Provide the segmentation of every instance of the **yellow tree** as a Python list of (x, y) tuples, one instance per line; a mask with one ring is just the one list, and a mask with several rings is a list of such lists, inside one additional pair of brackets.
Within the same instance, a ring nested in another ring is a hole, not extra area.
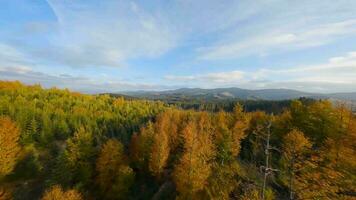
[(342, 196), (346, 198), (354, 189), (354, 184), (356, 181), (356, 147), (355, 143), (356, 137), (356, 121), (350, 110), (349, 110), (343, 105), (336, 109), (338, 121), (338, 129), (333, 134), (333, 135), (327, 138), (321, 152), (324, 168), (331, 169), (332, 173), (329, 173), (325, 176), (331, 184), (336, 189), (334, 193), (329, 193), (329, 196), (334, 196), (334, 198), (341, 198)]
[(343, 106), (336, 108), (329, 102), (325, 101), (321, 101), (305, 107), (303, 117), (297, 119), (293, 115), (293, 121), (299, 121), (299, 124), (295, 122), (293, 124), (303, 128), (314, 143), (315, 148), (308, 157), (309, 159), (303, 159), (303, 169), (298, 172), (295, 177), (295, 182), (296, 194), (299, 198), (310, 199), (341, 199), (348, 195), (352, 191), (355, 180), (355, 164), (354, 160), (355, 154), (355, 147), (354, 142), (356, 138), (352, 130), (353, 122), (353, 115)]
[(228, 164), (222, 165), (219, 164), (221, 163), (214, 163), (212, 166), (212, 172), (208, 180), (208, 184), (205, 188), (204, 191), (204, 195), (206, 195), (205, 199), (224, 200), (229, 199), (230, 196), (233, 191), (238, 187), (239, 187), (239, 181), (240, 181), (237, 177), (237, 173), (240, 171), (239, 166), (237, 162), (233, 162)]
[(147, 170), (148, 168), (148, 163), (150, 159), (151, 150), (153, 143), (153, 138), (155, 133), (154, 126), (152, 122), (148, 122), (147, 126), (146, 127), (142, 127), (139, 134), (134, 134), (132, 137), (130, 145), (130, 157), (137, 168)]
[(245, 138), (246, 136), (245, 132), (247, 129), (249, 124), (250, 118), (250, 116), (243, 111), (243, 107), (239, 104), (236, 104), (233, 111), (233, 123), (231, 128), (232, 130), (232, 143), (233, 141), (232, 149), (231, 151), (233, 156), (235, 157), (240, 153), (241, 145), (241, 140)]
[(295, 174), (300, 174), (305, 164), (306, 154), (311, 147), (311, 144), (301, 131), (293, 130), (284, 137), (283, 142), (283, 149), (282, 164), (288, 173), (288, 181), (285, 181), (290, 191), (289, 198), (294, 200), (295, 192), (299, 192), (304, 187), (301, 181), (302, 178)]
[(3, 177), (12, 172), (13, 168), (14, 168), (18, 158), (18, 156), (21, 150), (21, 148), (18, 142), (19, 141), (20, 133), (19, 129), (17, 127), (14, 122), (12, 122), (10, 118), (6, 117), (0, 117), (0, 182)]
[(41, 199), (42, 200), (82, 200), (83, 198), (81, 194), (77, 191), (72, 189), (72, 190), (63, 191), (63, 190), (60, 186), (56, 185), (57, 186), (54, 186), (49, 190), (46, 191)]
[[(243, 190), (245, 190), (243, 194), (239, 199), (244, 200), (261, 200), (261, 196), (259, 190), (255, 188), (246, 188)], [(267, 189), (265, 196), (265, 200), (274, 200), (276, 199), (274, 194), (272, 190), (271, 189)]]
[(242, 117), (241, 119), (237, 119), (231, 123), (231, 116), (225, 112), (219, 112), (216, 116), (214, 121), (215, 125), (215, 131), (214, 138), (215, 144), (217, 148), (217, 158), (221, 165), (223, 165), (227, 162), (233, 161), (236, 157), (240, 151), (240, 143), (241, 139), (245, 137), (245, 131), (248, 125), (246, 121)]
[(150, 155), (149, 164), (149, 169), (152, 174), (158, 178), (160, 178), (165, 167), (166, 166), (170, 151), (170, 145), (168, 131), (168, 127), (169, 121), (161, 116), (155, 124), (155, 133), (153, 137), (153, 141)]
[(13, 199), (12, 196), (11, 192), (8, 188), (0, 186), (0, 200), (11, 200)]
[(73, 172), (74, 176), (74, 182), (80, 182), (84, 184), (88, 184), (91, 178), (93, 171), (93, 167), (92, 162), (95, 156), (94, 140), (92, 133), (87, 130), (83, 127), (80, 127), (76, 132), (73, 137), (67, 140), (67, 147), (64, 153), (66, 158), (66, 163), (71, 171)]
[(215, 124), (215, 128), (214, 141), (216, 146), (217, 152), (217, 159), (220, 164), (224, 166), (225, 162), (230, 161), (232, 158), (232, 154), (231, 149), (232, 151), (233, 142), (231, 139), (231, 132), (228, 125), (228, 121), (227, 117), (228, 117), (227, 113), (222, 111), (217, 114), (214, 122)]
[(232, 191), (238, 187), (238, 181), (236, 177), (239, 170), (239, 166), (236, 160), (241, 148), (241, 141), (245, 136), (245, 131), (248, 126), (248, 118), (239, 104), (237, 104), (234, 109), (233, 114), (228, 114), (224, 112), (220, 112), (215, 118), (215, 130), (214, 134), (215, 140), (214, 140), (217, 150), (218, 150), (217, 155), (217, 162), (213, 166), (213, 171), (209, 179), (209, 183), (205, 190), (210, 199), (228, 199)]
[(336, 194), (338, 189), (333, 184), (334, 179), (339, 176), (339, 173), (331, 168), (330, 168), (324, 164), (323, 156), (318, 152), (314, 152), (310, 155), (310, 159), (304, 160), (303, 169), (299, 171), (296, 175), (294, 179), (294, 187), (295, 195), (300, 199), (325, 199), (327, 200), (338, 199)]
[(264, 112), (256, 111), (258, 112), (249, 113), (249, 117), (250, 119), (248, 123), (247, 136), (245, 140), (244, 139), (244, 144), (246, 148), (240, 149), (241, 151), (242, 157), (250, 162), (254, 163), (256, 166), (260, 166), (265, 164), (265, 151), (264, 146), (265, 140), (268, 130), (268, 124), (273, 121), (273, 118)]
[[(179, 198), (186, 199), (193, 199), (196, 194), (203, 189), (206, 184), (207, 180), (211, 173), (211, 164), (210, 162), (214, 154), (212, 141), (211, 140), (211, 133), (205, 131), (202, 126), (198, 125), (198, 128), (195, 121), (191, 120), (183, 130), (184, 148), (184, 152), (179, 162), (174, 169), (174, 174), (173, 174), (177, 189), (179, 193)], [(205, 121), (206, 119), (203, 115), (200, 121)]]
[(132, 169), (127, 165), (127, 159), (124, 153), (124, 148), (122, 144), (118, 141), (114, 139), (109, 139), (103, 146), (99, 155), (96, 166), (97, 172), (98, 172), (97, 181), (103, 195), (107, 199), (125, 199), (134, 180), (134, 173)]
[(181, 119), (182, 115), (181, 111), (174, 109), (170, 109), (164, 113), (166, 113), (166, 116), (163, 116), (164, 119), (168, 121), (165, 122), (168, 123), (167, 130), (169, 137), (170, 147), (171, 151), (177, 150), (176, 149), (179, 143), (179, 131), (181, 123)]

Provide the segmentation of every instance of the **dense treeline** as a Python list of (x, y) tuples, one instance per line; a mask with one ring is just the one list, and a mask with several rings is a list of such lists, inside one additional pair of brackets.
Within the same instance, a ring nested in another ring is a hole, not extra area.
[[(2, 132), (13, 135), (19, 130), (19, 138), (15, 140), (21, 145), (22, 151), (14, 157), (18, 158), (12, 173), (4, 173), (2, 169), (5, 166), (0, 166), (1, 172), (0, 177), (8, 174), (4, 179), (13, 188), (16, 199), (26, 199), (30, 197), (37, 198), (44, 189), (55, 184), (60, 184), (64, 187), (75, 187), (81, 191), (89, 189), (93, 185), (95, 172), (95, 160), (102, 144), (109, 138), (116, 138), (127, 146), (133, 132), (138, 131), (141, 126), (152, 119), (166, 108), (162, 103), (145, 101), (126, 101), (121, 98), (116, 99), (104, 95), (96, 96), (84, 95), (54, 88), (46, 90), (37, 85), (33, 86), (25, 86), (18, 82), (0, 82), (0, 111)], [(6, 137), (0, 137), (1, 149), (12, 148), (7, 142)], [(9, 165), (5, 162), (1, 162), (0, 165)], [(6, 126), (17, 127), (10, 129)]]
[(230, 112), (221, 111), (217, 112), (182, 110), (157, 102), (117, 99), (106, 95), (98, 96), (83, 95), (65, 90), (51, 89), (45, 90), (38, 86), (25, 86), (17, 82), (0, 82), (0, 199), (169, 199), (239, 199), (243, 200), (276, 199), (354, 199), (356, 195), (356, 119), (345, 105), (333, 105), (327, 101), (304, 102), (296, 100), (291, 102), (289, 108), (277, 115), (267, 114), (261, 111), (245, 112), (242, 105), (236, 104)]
[[(263, 111), (267, 113), (272, 113), (279, 114), (283, 112), (287, 108), (288, 108), (293, 100), (243, 100), (235, 98), (227, 99), (207, 99), (175, 97), (176, 98), (158, 98), (154, 100), (163, 102), (170, 105), (187, 110), (191, 109), (193, 110), (200, 111), (217, 112), (221, 111), (232, 112), (234, 108), (237, 103), (243, 106), (245, 112), (250, 112), (259, 111)], [(109, 93), (110, 96), (115, 97), (121, 97), (128, 100), (136, 100), (140, 98), (134, 97), (124, 95)], [(298, 99), (304, 104), (310, 104), (316, 101), (316, 99), (302, 97)]]
[[(287, 108), (288, 108), (293, 100), (241, 100), (237, 99), (221, 100), (199, 100), (201, 101), (195, 99), (190, 101), (186, 100), (185, 101), (181, 100), (171, 101), (162, 100), (170, 105), (173, 105), (183, 109), (193, 109), (199, 111), (217, 112), (221, 111), (232, 112), (234, 108), (237, 103), (243, 106), (245, 112), (263, 111), (270, 114), (272, 113), (279, 114), (283, 112)], [(298, 100), (304, 103), (302, 104), (310, 104), (316, 101), (314, 99), (306, 98), (301, 98)]]

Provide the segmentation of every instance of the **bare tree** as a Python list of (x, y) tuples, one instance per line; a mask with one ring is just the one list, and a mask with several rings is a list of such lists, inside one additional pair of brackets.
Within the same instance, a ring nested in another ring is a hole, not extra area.
[[(275, 169), (270, 166), (270, 162), (269, 161), (272, 155), (270, 151), (271, 150), (277, 150), (278, 152), (278, 149), (270, 145), (271, 127), (272, 123), (270, 119), (267, 125), (267, 133), (265, 141), (266, 143), (265, 152), (265, 165), (263, 166), (261, 166), (261, 171), (262, 169), (264, 173), (264, 177), (262, 189), (262, 200), (266, 199), (265, 198), (265, 194), (267, 181), (268, 176), (272, 174), (273, 173), (278, 171), (278, 169)], [(273, 114), (272, 115), (273, 117)]]

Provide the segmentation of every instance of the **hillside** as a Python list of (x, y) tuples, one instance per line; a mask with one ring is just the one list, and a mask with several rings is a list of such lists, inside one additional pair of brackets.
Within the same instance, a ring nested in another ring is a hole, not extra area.
[(284, 89), (271, 89), (251, 90), (232, 87), (233, 88), (200, 89), (202, 88), (183, 88), (174, 90), (162, 91), (136, 91), (120, 92), (123, 94), (135, 97), (142, 98), (152, 99), (167, 100), (182, 100), (187, 99), (214, 100), (233, 99), (250, 100), (280, 100), (297, 99), (303, 97), (319, 99), (329, 99), (352, 100), (356, 100), (356, 93), (334, 93), (330, 94), (312, 93), (304, 92), (296, 90)]

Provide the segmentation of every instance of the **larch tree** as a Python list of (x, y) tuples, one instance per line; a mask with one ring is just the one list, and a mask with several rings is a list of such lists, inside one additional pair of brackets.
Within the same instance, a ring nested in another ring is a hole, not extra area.
[(311, 145), (310, 141), (306, 138), (302, 132), (297, 130), (293, 130), (284, 137), (283, 142), (282, 165), (285, 170), (287, 174), (285, 181), (285, 185), (289, 188), (289, 199), (295, 199), (298, 194), (295, 193), (303, 192), (299, 190), (303, 188), (300, 180), (304, 178), (298, 176), (303, 169), (304, 164), (305, 166), (306, 155), (310, 149)]
[(160, 178), (167, 163), (168, 158), (170, 153), (170, 146), (168, 129), (168, 125), (169, 121), (166, 119), (161, 117), (158, 120), (155, 124), (155, 133), (153, 137), (153, 142), (150, 155), (149, 162), (149, 169), (151, 173), (159, 179)]
[(18, 156), (21, 150), (21, 146), (19, 144), (20, 133), (19, 129), (11, 119), (7, 117), (0, 117), (0, 181), (7, 175), (12, 172), (17, 162), (18, 158)]
[(246, 117), (242, 110), (241, 106), (237, 105), (234, 110), (233, 114), (228, 114), (224, 112), (219, 112), (215, 118), (215, 131), (213, 136), (215, 137), (214, 141), (215, 147), (217, 150), (217, 157), (216, 161), (212, 166), (212, 173), (208, 180), (208, 184), (205, 188), (205, 192), (209, 199), (228, 199), (230, 195), (238, 186), (237, 174), (239, 170), (239, 166), (236, 159), (241, 147), (240, 143), (242, 138), (244, 138), (245, 134), (244, 132), (248, 125), (248, 122)]
[(355, 190), (354, 185), (356, 181), (356, 147), (355, 143), (356, 139), (356, 121), (353, 115), (350, 110), (343, 106), (341, 106), (336, 109), (338, 121), (338, 129), (333, 134), (327, 138), (324, 145), (321, 150), (321, 154), (323, 158), (323, 167), (327, 169), (331, 169), (328, 177), (327, 175), (328, 180), (336, 189), (333, 195), (337, 198), (346, 198), (350, 195), (351, 191)]
[(352, 113), (341, 107), (334, 107), (330, 102), (324, 101), (319, 101), (309, 105), (304, 105), (299, 102), (294, 102), (291, 107), (291, 124), (304, 132), (304, 133), (313, 143), (313, 149), (308, 156), (308, 159), (304, 160), (303, 165), (303, 170), (299, 171), (296, 177), (302, 177), (294, 184), (300, 184), (301, 191), (296, 191), (300, 198), (321, 199), (334, 199), (341, 198), (341, 195), (348, 194), (350, 190), (350, 186), (354, 179), (353, 173), (349, 168), (354, 168), (353, 159), (355, 152), (351, 149), (355, 149), (353, 143), (355, 136), (352, 136)]
[(167, 119), (168, 121), (169, 119), (168, 126), (169, 137), (170, 147), (171, 151), (175, 151), (179, 144), (179, 134), (181, 122), (182, 114), (181, 112), (175, 109), (169, 109), (169, 110), (165, 112), (168, 114)]
[(128, 161), (125, 155), (123, 145), (118, 141), (114, 139), (109, 139), (103, 146), (97, 160), (96, 167), (98, 174), (96, 179), (101, 191), (101, 192), (106, 199), (124, 199), (127, 197), (130, 187), (134, 181), (134, 173), (132, 169), (128, 165)]
[(264, 145), (266, 136), (268, 131), (267, 128), (267, 124), (271, 121), (271, 117), (264, 112), (258, 111), (256, 112), (250, 113), (250, 116), (251, 120), (249, 120), (248, 127), (246, 131), (247, 133), (246, 139), (242, 142), (242, 148), (241, 150), (242, 158), (247, 160), (257, 166), (260, 166), (265, 164), (265, 152)]
[(0, 186), (0, 200), (12, 200), (13, 198), (12, 194), (10, 189), (6, 187)]
[(241, 139), (245, 136), (244, 132), (248, 124), (240, 119), (231, 123), (231, 116), (224, 112), (219, 112), (215, 119), (215, 128), (214, 139), (217, 151), (217, 158), (221, 165), (223, 165), (232, 161), (236, 158), (240, 151), (241, 145), (240, 146)]
[[(261, 200), (261, 196), (259, 190), (255, 188), (246, 188), (244, 194), (238, 199), (245, 200)], [(264, 198), (266, 200), (274, 200), (276, 199), (274, 194), (272, 190), (271, 189), (267, 189), (266, 192), (266, 194)]]
[(220, 164), (223, 165), (232, 159), (232, 154), (231, 150), (233, 145), (233, 142), (231, 136), (231, 131), (228, 126), (227, 121), (227, 113), (221, 111), (216, 115), (215, 124), (215, 130), (214, 139), (217, 151), (217, 159)]
[(41, 200), (83, 200), (83, 198), (81, 194), (77, 191), (73, 189), (71, 190), (63, 191), (63, 190), (59, 185), (55, 185), (44, 193), (43, 198), (42, 196)]
[(147, 170), (148, 168), (148, 164), (150, 159), (151, 149), (153, 144), (153, 140), (155, 132), (153, 123), (152, 122), (148, 122), (146, 126), (141, 128), (139, 134), (134, 134), (131, 139), (130, 148), (130, 157), (136, 167), (142, 170)]
[(212, 171), (210, 177), (208, 178), (206, 187), (204, 189), (204, 195), (207, 197), (203, 199), (205, 199), (224, 200), (229, 199), (230, 196), (235, 189), (239, 187), (239, 180), (237, 174), (239, 170), (239, 166), (237, 162), (232, 162), (228, 164), (222, 165), (221, 166), (219, 162), (216, 162), (212, 164)]
[(246, 137), (246, 133), (245, 132), (249, 126), (250, 116), (246, 114), (243, 110), (243, 108), (240, 104), (236, 104), (233, 111), (233, 120), (231, 130), (232, 128), (232, 143), (233, 141), (232, 149), (231, 151), (233, 156), (235, 157), (240, 153), (241, 145), (241, 140), (245, 138)]
[[(177, 165), (175, 166), (173, 174), (176, 186), (179, 193), (179, 198), (184, 199), (194, 199), (195, 195), (205, 187), (207, 180), (211, 173), (211, 164), (210, 162), (213, 157), (214, 153), (213, 146), (211, 138), (211, 133), (207, 132), (203, 128), (202, 126), (196, 124), (195, 120), (191, 120), (187, 125), (183, 131), (184, 147), (184, 152)], [(204, 116), (200, 120), (206, 121)]]
[(67, 140), (67, 146), (64, 152), (68, 166), (68, 167), (73, 173), (74, 182), (78, 183), (87, 184), (89, 183), (93, 173), (93, 168), (92, 163), (94, 159), (96, 152), (94, 146), (94, 141), (92, 133), (87, 130), (83, 127), (80, 127), (74, 135), (74, 136)]

